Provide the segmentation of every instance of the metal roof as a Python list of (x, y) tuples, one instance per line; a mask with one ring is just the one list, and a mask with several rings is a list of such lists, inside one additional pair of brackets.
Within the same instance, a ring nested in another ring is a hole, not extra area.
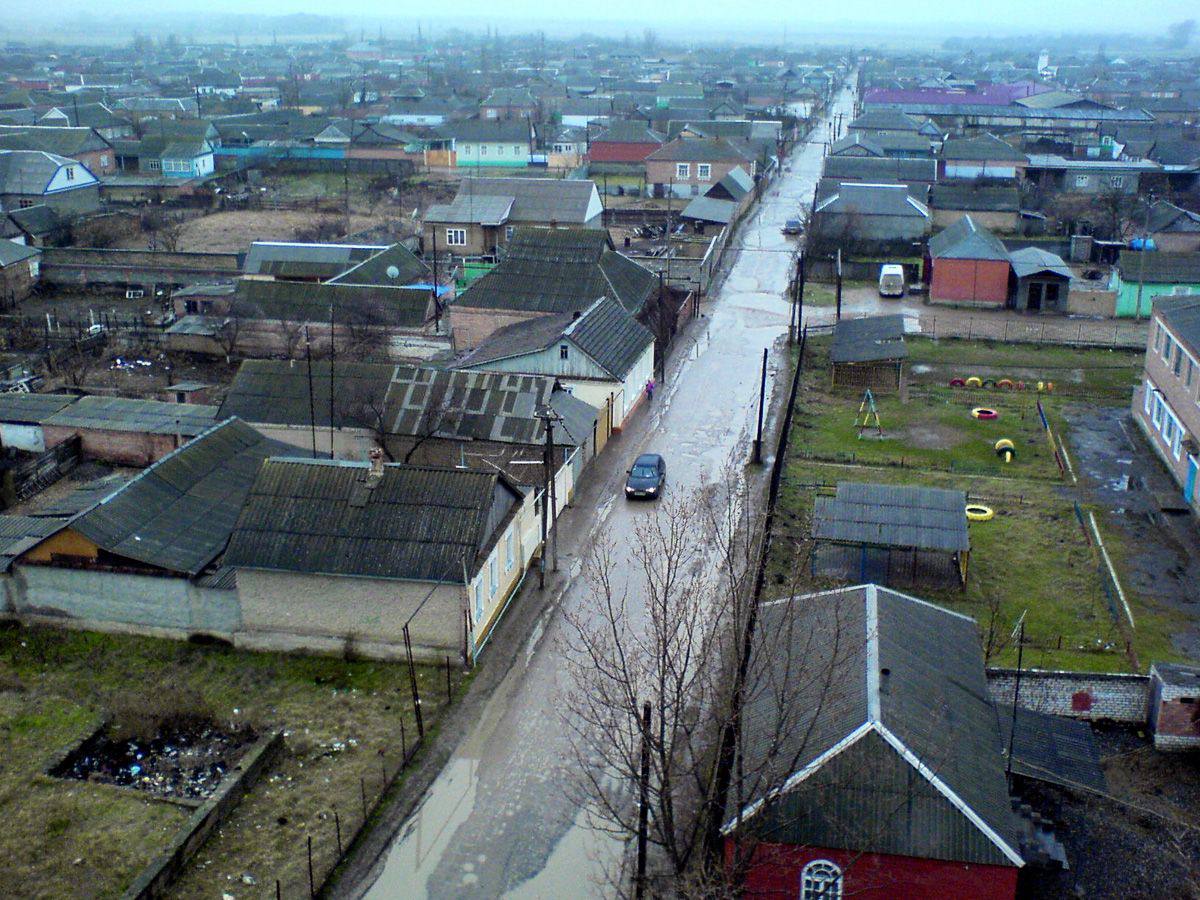
[(832, 363), (855, 363), (902, 359), (907, 356), (907, 349), (904, 343), (904, 315), (885, 315), (859, 318), (843, 319), (836, 324), (830, 354)]
[[(593, 208), (593, 200), (596, 194), (595, 182), (589, 180), (521, 177), (469, 177), (463, 177), (452, 204), (432, 206), (425, 216), (426, 222), (457, 221), (499, 224), (510, 219), (515, 222), (546, 224), (554, 222), (565, 225), (584, 225), (597, 214), (599, 207)], [(442, 219), (442, 215), (454, 213), (460, 219)]]
[(978, 161), (982, 162), (997, 161), (1026, 162), (1029, 158), (1010, 144), (990, 133), (985, 133), (972, 137), (950, 138), (943, 143), (940, 155), (942, 159), (949, 161)]
[(520, 491), (495, 472), (385, 464), (381, 475), (373, 477), (369, 464), (291, 458), (264, 462), (248, 495), (224, 561), (234, 567), (379, 578), (462, 583), (478, 569), (477, 559), (494, 545), (498, 528), (521, 498)]
[(817, 214), (841, 214), (928, 219), (930, 215), (929, 208), (911, 196), (908, 186), (901, 184), (877, 184), (854, 182), (840, 183), (836, 193), (818, 203), (813, 212)]
[(1060, 256), (1044, 249), (1035, 247), (1027, 247), (1010, 252), (1010, 260), (1016, 277), (1023, 278), (1036, 274), (1048, 272), (1067, 279), (1072, 278), (1072, 271)]
[(947, 552), (965, 552), (970, 548), (965, 508), (966, 497), (963, 491), (926, 487), (838, 482), (836, 497), (816, 497), (813, 515), (813, 539), (842, 543)]
[(1159, 296), (1154, 299), (1153, 310), (1170, 329), (1174, 336), (1194, 351), (1200, 350), (1200, 294), (1175, 296)]
[(460, 192), (451, 203), (430, 205), (424, 217), (425, 223), (430, 225), (451, 224), (478, 224), (486, 226), (499, 226), (508, 221), (516, 199), (511, 196), (476, 196)]
[(848, 181), (852, 180), (879, 183), (888, 181), (907, 182), (935, 182), (937, 178), (937, 162), (933, 159), (900, 158), (888, 159), (869, 157), (843, 157), (826, 157), (823, 170), (824, 177)]
[(298, 323), (313, 322), (328, 323), (331, 318), (344, 324), (396, 328), (419, 329), (424, 325), (432, 299), (429, 287), (379, 285), (333, 282), (320, 283), (314, 282), (247, 280), (238, 281), (230, 313), (245, 319), (279, 320)]
[(1119, 257), (1118, 264), (1122, 280), (1128, 283), (1140, 281), (1154, 283), (1163, 283), (1193, 285), (1200, 285), (1200, 252), (1175, 252), (1122, 250)]
[(7, 571), (14, 558), (18, 556), (61, 528), (63, 523), (61, 519), (41, 517), (10, 515), (0, 515), (0, 571)]
[(431, 273), (429, 267), (404, 245), (398, 243), (380, 251), (329, 280), (333, 284), (373, 285), (390, 287), (430, 283)]
[(1020, 194), (1015, 184), (1007, 185), (979, 185), (969, 182), (950, 182), (931, 185), (929, 197), (930, 206), (938, 210), (947, 210), (967, 212), (1017, 212), (1020, 208)]
[(265, 438), (257, 430), (237, 420), (226, 420), (162, 459), (70, 521), (68, 526), (110, 553), (170, 571), (195, 575), (212, 562), (224, 549), (261, 462), (269, 456), (294, 451), (290, 446)]
[(189, 437), (197, 435), (213, 426), (217, 416), (217, 406), (103, 396), (84, 396), (43, 420), (44, 425), (85, 429), (144, 433), (149, 434), (178, 434)]
[(692, 199), (680, 214), (680, 218), (727, 225), (737, 213), (739, 203), (733, 200), (719, 199), (706, 196), (700, 196)]
[[(975, 621), (927, 602), (872, 585), (763, 602), (755, 635), (745, 711), (745, 762), (747, 803), (740, 815), (742, 826), (766, 841), (994, 865), (1022, 865), (1017, 831), (1005, 780), (1001, 741)], [(728, 833), (740, 823), (732, 816), (724, 827)]]
[(245, 259), (243, 270), (247, 275), (269, 275), (297, 277), (332, 278), (386, 249), (386, 245), (359, 245), (256, 241), (251, 244)]

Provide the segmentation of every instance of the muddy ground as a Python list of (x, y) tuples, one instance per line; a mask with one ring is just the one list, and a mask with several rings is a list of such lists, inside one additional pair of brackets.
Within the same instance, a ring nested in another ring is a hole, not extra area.
[(1179, 612), (1182, 624), (1171, 638), (1176, 649), (1194, 660), (1200, 660), (1200, 532), (1192, 515), (1162, 513), (1157, 496), (1175, 496), (1179, 490), (1124, 407), (1067, 407), (1064, 411), (1083, 497), (1108, 511), (1108, 519), (1122, 531), (1125, 544), (1138, 548), (1122, 560), (1122, 573), (1133, 589), (1147, 602)]

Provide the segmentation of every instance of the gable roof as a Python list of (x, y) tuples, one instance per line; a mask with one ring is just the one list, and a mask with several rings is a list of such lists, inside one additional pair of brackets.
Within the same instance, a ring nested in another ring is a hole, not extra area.
[[(565, 225), (585, 224), (599, 212), (599, 205), (593, 210), (592, 202), (596, 194), (595, 183), (589, 180), (545, 178), (464, 177), (460, 183), (455, 199), (451, 204), (430, 206), (424, 220), (431, 222), (454, 221), (482, 222), (486, 224), (498, 224), (508, 221), (548, 224), (552, 222)], [(442, 218), (451, 213), (468, 218)]]
[(366, 245), (255, 241), (250, 246), (243, 265), (243, 272), (248, 275), (271, 275), (279, 277), (330, 279), (387, 249), (386, 245)]
[[(491, 539), (521, 495), (518, 489), (496, 472), (385, 464), (381, 476), (372, 477), (370, 464), (343, 461), (278, 458), (264, 462), (249, 492), (224, 562), (229, 566), (336, 575), (460, 583), (477, 569), (477, 558), (495, 542)], [(498, 494), (508, 497), (507, 504), (498, 504)]]
[(930, 206), (936, 209), (981, 212), (1017, 212), (1020, 208), (1020, 194), (1015, 184), (979, 184), (968, 182), (950, 182), (933, 184), (930, 189)]
[(288, 446), (266, 438), (245, 423), (228, 419), (166, 456), (69, 521), (68, 526), (110, 553), (171, 571), (197, 575), (223, 551), (261, 462), (270, 455), (292, 450)]
[(608, 298), (600, 298), (582, 312), (540, 317), (512, 324), (493, 333), (473, 352), (457, 364), (456, 368), (486, 368), (489, 363), (544, 351), (565, 339), (573, 343), (616, 380), (623, 381), (637, 361), (654, 340), (653, 334), (636, 320), (617, 302)]
[(965, 215), (930, 239), (928, 247), (931, 257), (935, 259), (939, 258), (1008, 261), (1009, 254), (1003, 243), (984, 227), (977, 224), (970, 215)]
[(928, 219), (930, 214), (928, 207), (912, 197), (907, 186), (902, 184), (877, 184), (854, 182), (840, 183), (836, 193), (818, 203), (814, 208), (813, 213), (834, 213)]
[[(756, 635), (745, 715), (745, 771), (768, 773), (739, 815), (744, 826), (766, 841), (996, 865), (1023, 865), (1005, 778), (999, 729), (974, 620), (926, 602), (871, 584), (762, 604)], [(725, 824), (727, 834), (739, 824), (737, 816)]]
[(196, 436), (211, 428), (216, 420), (217, 406), (106, 396), (90, 395), (83, 396), (44, 419), (42, 424), (85, 429), (170, 435)]
[(1160, 200), (1151, 205), (1149, 220), (1149, 233), (1189, 233), (1200, 232), (1200, 214), (1186, 210), (1164, 200)]
[(518, 227), (506, 247), (504, 256), (492, 270), (473, 282), (452, 304), (472, 308), (510, 309), (549, 313), (569, 313), (584, 308), (600, 296), (609, 296), (621, 303), (630, 314), (638, 315), (658, 285), (657, 278), (649, 271), (611, 248), (607, 232), (603, 230), (524, 228)]
[(110, 149), (110, 145), (91, 127), (17, 126), (0, 125), (0, 148), (46, 151), (60, 156), (71, 157), (81, 153)]
[(879, 183), (891, 181), (904, 182), (935, 182), (937, 177), (937, 164), (935, 159), (856, 157), (846, 156), (834, 157), (825, 158), (823, 172), (825, 177), (847, 181), (852, 180)]
[(0, 239), (0, 268), (8, 266), (41, 255), (41, 251), (37, 248), (6, 239)]
[(40, 424), (78, 399), (78, 395), (68, 394), (37, 393), (0, 393), (0, 422), (15, 423)]
[(1127, 282), (1141, 281), (1145, 282), (1196, 285), (1200, 285), (1200, 252), (1178, 252), (1122, 250), (1118, 260), (1118, 266), (1122, 279)]
[(828, 156), (835, 156), (846, 155), (848, 151), (858, 148), (866, 151), (872, 157), (885, 157), (885, 150), (875, 139), (875, 135), (865, 135), (858, 132), (852, 132), (830, 145)]
[(1155, 298), (1153, 308), (1155, 314), (1161, 317), (1176, 338), (1194, 350), (1200, 350), (1200, 295), (1181, 295), (1179, 296), (1160, 296)]
[(1070, 279), (1072, 275), (1071, 270), (1061, 257), (1042, 248), (1034, 247), (1028, 247), (1010, 252), (1010, 260), (1015, 275), (1019, 278), (1024, 278), (1036, 274), (1048, 272), (1064, 278)]
[(335, 284), (384, 286), (397, 287), (420, 283), (430, 283), (432, 275), (428, 266), (403, 244), (397, 243), (353, 265), (340, 274), (330, 279), (329, 283)]
[(970, 543), (965, 514), (966, 498), (964, 491), (918, 486), (839, 482), (835, 497), (817, 496), (812, 516), (813, 539), (883, 547), (912, 548), (936, 552), (955, 553), (969, 551)]
[(424, 325), (431, 300), (428, 287), (380, 286), (369, 284), (242, 280), (237, 282), (230, 314), (250, 319), (329, 323), (331, 315), (336, 322), (379, 327), (417, 329)]
[(71, 166), (87, 174), (72, 184), (70, 188), (81, 188), (93, 185), (97, 182), (86, 166), (75, 160), (44, 151), (28, 150), (10, 150), (0, 149), (0, 194), (43, 195), (59, 169), (65, 166)]
[(882, 108), (868, 110), (864, 112), (847, 125), (848, 131), (906, 131), (915, 133), (920, 130), (921, 124), (916, 118), (898, 110)]
[(448, 123), (437, 127), (436, 131), (441, 137), (463, 142), (482, 143), (502, 143), (527, 144), (532, 136), (528, 119), (518, 117), (510, 119), (471, 119)]
[(711, 162), (733, 162), (738, 163), (754, 159), (723, 138), (708, 139), (696, 138), (676, 138), (648, 155), (646, 159), (650, 161)]
[(989, 133), (985, 133), (971, 138), (951, 138), (942, 143), (941, 156), (944, 160), (960, 161), (1000, 161), (1027, 162), (1029, 157), (1001, 139)]
[(614, 120), (609, 127), (591, 139), (591, 144), (602, 143), (663, 144), (665, 140), (665, 136), (649, 127), (645, 122), (638, 120)]

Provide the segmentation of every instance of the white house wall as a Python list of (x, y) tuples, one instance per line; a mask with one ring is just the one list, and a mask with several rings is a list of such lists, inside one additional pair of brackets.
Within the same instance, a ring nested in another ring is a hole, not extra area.
[[(96, 178), (82, 163), (71, 163), (73, 164), (60, 166), (45, 188), (43, 193), (53, 193), (92, 185), (98, 183)], [(73, 171), (73, 178), (68, 178), (68, 171)]]
[(0, 447), (17, 449), (35, 453), (41, 453), (45, 451), (45, 447), (43, 431), (40, 425), (34, 425), (11, 423), (0, 423)]

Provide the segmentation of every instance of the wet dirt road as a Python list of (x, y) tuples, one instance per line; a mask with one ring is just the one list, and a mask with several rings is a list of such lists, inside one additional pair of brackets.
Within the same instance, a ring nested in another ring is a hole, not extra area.
[[(789, 308), (784, 298), (795, 244), (780, 233), (784, 221), (812, 200), (828, 126), (821, 125), (809, 143), (798, 147), (754, 214), (733, 240), (738, 252), (727, 277), (672, 357), (668, 377), (637, 421), (593, 463), (589, 478), (563, 523), (560, 553), (564, 579), (559, 593), (533, 625), (515, 659), (418, 808), (402, 827), (372, 874), (366, 895), (374, 900), (397, 898), (496, 897), (546, 898), (600, 896), (604, 871), (620, 856), (621, 846), (588, 827), (583, 814), (568, 796), (570, 751), (560, 712), (565, 677), (559, 659), (563, 609), (578, 609), (589, 586), (577, 575), (591, 541), (602, 532), (619, 548), (628, 544), (639, 516), (656, 515), (654, 504), (627, 504), (619, 494), (624, 472), (639, 451), (663, 452), (669, 467), (669, 489), (681, 490), (718, 474), (732, 454), (747, 454), (753, 436), (762, 352), (786, 333)], [(852, 97), (844, 92), (833, 110), (852, 119)]]

